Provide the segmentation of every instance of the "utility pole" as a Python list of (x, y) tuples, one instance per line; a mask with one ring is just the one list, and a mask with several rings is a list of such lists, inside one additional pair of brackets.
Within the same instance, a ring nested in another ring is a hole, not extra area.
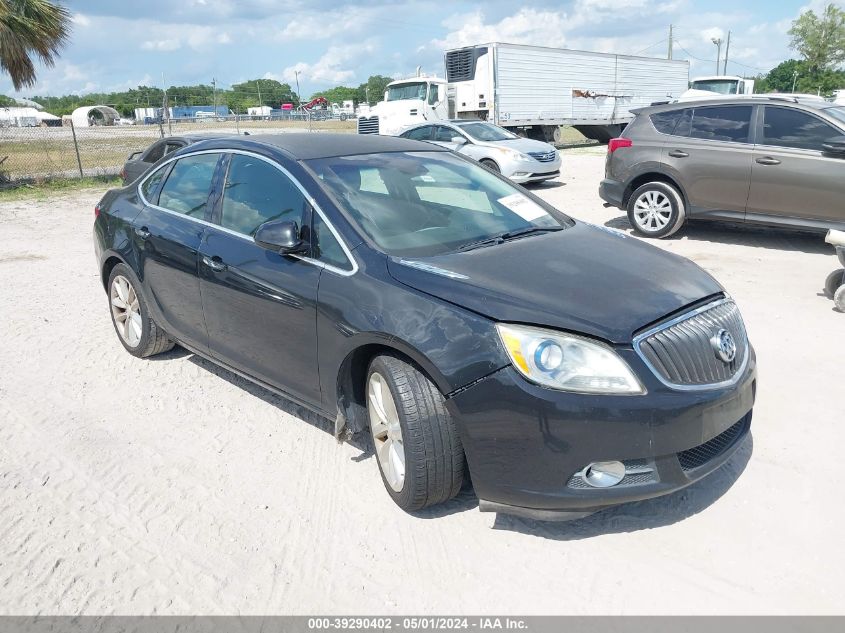
[(215, 116), (216, 118), (217, 114), (217, 103), (216, 78), (213, 78), (211, 84), (212, 82), (213, 92), (213, 108)]
[(301, 71), (296, 70), (295, 73), (295, 77), (297, 89), (297, 100), (299, 101), (299, 105), (301, 105), (302, 101), (300, 92), (300, 88), (298, 79), (298, 75), (299, 75)]
[(727, 35), (726, 48), (723, 70), (723, 74), (727, 76), (727, 66), (728, 62), (729, 52), (731, 37), (731, 31), (729, 30)]
[(712, 43), (717, 46), (716, 72), (716, 75), (718, 75), (720, 70), (721, 50), (722, 38), (711, 38)]
[(257, 80), (258, 95), (259, 107), (263, 107), (263, 103), (261, 99), (260, 84), (260, 79)]
[(672, 60), (673, 58), (673, 26), (671, 23), (669, 27), (668, 51), (667, 59)]

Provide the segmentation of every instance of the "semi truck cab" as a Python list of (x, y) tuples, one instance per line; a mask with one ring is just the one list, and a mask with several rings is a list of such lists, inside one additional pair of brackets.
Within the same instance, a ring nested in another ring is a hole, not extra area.
[(397, 135), (409, 126), (426, 121), (448, 120), (450, 113), (446, 80), (435, 77), (418, 76), (413, 78), (399, 80), (389, 83), (385, 91), (384, 100), (371, 107), (368, 116), (358, 118), (358, 133), (369, 134)]

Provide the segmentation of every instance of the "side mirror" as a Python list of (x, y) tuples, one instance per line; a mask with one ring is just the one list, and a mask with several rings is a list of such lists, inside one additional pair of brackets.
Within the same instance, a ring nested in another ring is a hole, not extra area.
[(824, 153), (845, 157), (845, 135), (841, 136), (837, 136), (827, 139), (823, 145), (823, 149)]
[(254, 238), (255, 243), (265, 249), (277, 252), (282, 255), (304, 253), (308, 251), (308, 244), (301, 239), (298, 224), (293, 221), (271, 220), (261, 225), (256, 231)]
[(461, 136), (455, 136), (451, 138), (451, 142), (454, 144), (458, 145), (462, 145), (467, 143), (467, 139), (465, 137)]

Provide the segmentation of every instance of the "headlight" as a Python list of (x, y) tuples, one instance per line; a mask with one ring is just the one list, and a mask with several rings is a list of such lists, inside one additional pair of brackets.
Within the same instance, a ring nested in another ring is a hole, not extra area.
[(512, 362), (519, 372), (529, 380), (541, 385), (560, 390), (587, 393), (620, 394), (643, 394), (646, 390), (629, 367), (610, 347), (588, 339), (569, 334), (534, 327), (506, 324), (497, 324), (497, 330)]
[(496, 148), (497, 150), (513, 160), (527, 160), (529, 157), (522, 153), (518, 151), (508, 148)]

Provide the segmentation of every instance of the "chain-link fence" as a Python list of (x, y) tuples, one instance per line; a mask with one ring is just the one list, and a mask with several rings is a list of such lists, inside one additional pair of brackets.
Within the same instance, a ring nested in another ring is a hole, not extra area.
[(0, 127), (0, 186), (14, 186), (21, 183), (58, 178), (77, 178), (118, 174), (130, 153), (142, 150), (161, 137), (196, 134), (273, 133), (320, 131), (355, 132), (355, 120), (311, 120), (304, 118), (273, 119), (254, 117), (231, 116), (192, 119), (182, 118), (145, 125), (74, 127), (69, 125), (60, 127)]

